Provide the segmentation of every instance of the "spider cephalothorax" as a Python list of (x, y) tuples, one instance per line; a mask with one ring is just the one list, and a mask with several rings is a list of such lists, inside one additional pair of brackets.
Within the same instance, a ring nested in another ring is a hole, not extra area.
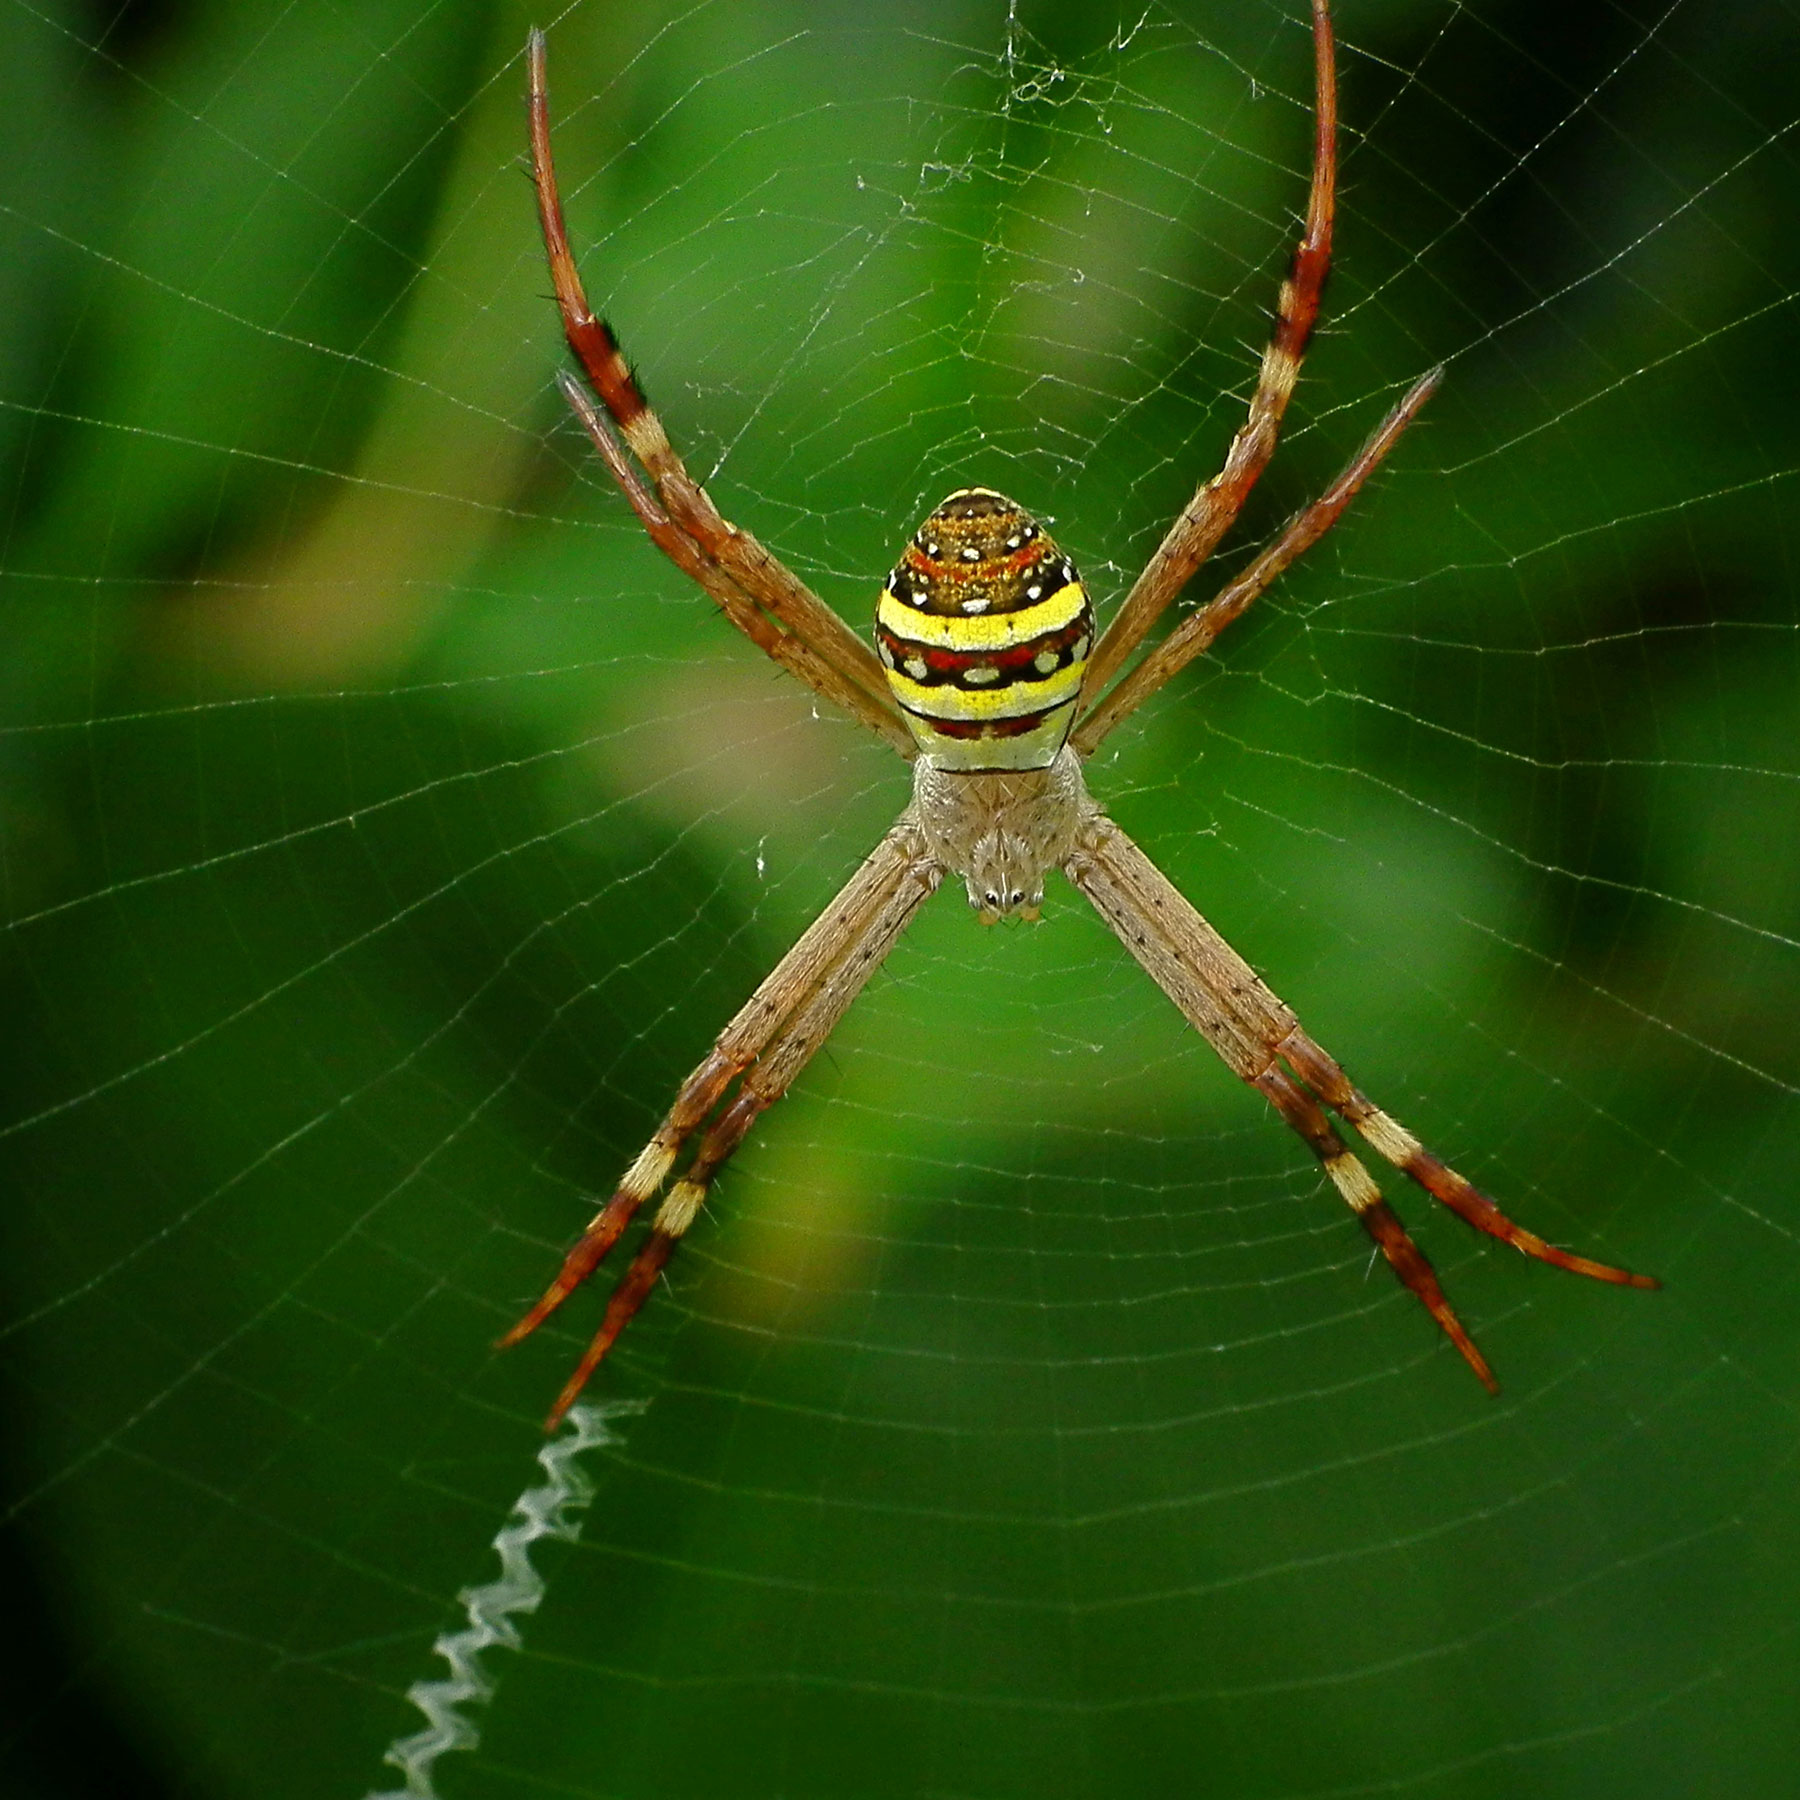
[(988, 925), (1007, 915), (1037, 921), (1046, 872), (1062, 866), (1076, 847), (1084, 820), (1098, 811), (1087, 790), (1078, 756), (1064, 745), (1042, 769), (965, 771), (942, 765), (934, 754), (922, 754), (914, 764), (913, 799), (901, 820), (919, 831), (927, 854), (946, 872), (962, 876), (979, 921)]
[(524, 1338), (587, 1279), (690, 1147), (693, 1161), (666, 1194), (588, 1349), (550, 1411), (553, 1427), (644, 1300), (722, 1167), (762, 1112), (789, 1087), (947, 873), (961, 875), (980, 919), (1036, 915), (1047, 871), (1059, 868), (1236, 1076), (1258, 1091), (1305, 1143), (1389, 1263), (1492, 1392), (1498, 1385), (1419, 1251), (1328, 1114), (1352, 1127), (1368, 1147), (1469, 1223), (1532, 1257), (1606, 1282), (1652, 1288), (1653, 1280), (1570, 1254), (1523, 1229), (1360, 1092), (1284, 1004), (1087, 793), (1081, 766), (1108, 732), (1191, 661), (1330, 528), (1435, 390), (1441, 370), (1417, 379), (1341, 475), (1213, 597), (1128, 668), (1147, 635), (1222, 537), (1269, 460), (1312, 331), (1330, 258), (1336, 141), (1334, 54), (1327, 0), (1311, 0), (1316, 94), (1313, 170), (1306, 219), (1246, 417), (1218, 473), (1196, 490), (1097, 641), (1090, 601), (1070, 561), (1022, 508), (989, 488), (955, 491), (919, 527), (877, 601), (876, 652), (749, 533), (725, 520), (683, 465), (604, 322), (591, 312), (570, 252), (551, 159), (543, 35), (530, 36), (530, 140), (540, 219), (566, 336), (588, 384), (563, 375), (562, 390), (648, 534), (756, 646), (914, 763), (913, 798), (888, 833), (722, 1032), (538, 1302), (501, 1342)]

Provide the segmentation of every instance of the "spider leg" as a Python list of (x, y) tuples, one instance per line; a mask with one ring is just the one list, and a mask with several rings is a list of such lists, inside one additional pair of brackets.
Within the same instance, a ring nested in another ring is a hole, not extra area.
[(1381, 1194), (1370, 1173), (1339, 1136), (1315, 1099), (1275, 1065), (1253, 1082), (1313, 1152), (1338, 1191), (1384, 1255), (1402, 1282), (1424, 1305), (1491, 1394), (1499, 1394), (1499, 1385), (1487, 1362), (1447, 1300), (1428, 1258), (1420, 1251)]
[(864, 937), (886, 903), (917, 868), (922, 854), (911, 832), (898, 827), (888, 833), (721, 1032), (703, 1060), (686, 1079), (656, 1133), (627, 1170), (613, 1195), (589, 1224), (540, 1300), (497, 1344), (504, 1349), (530, 1335), (593, 1273), (647, 1199), (658, 1191), (691, 1134), (709, 1117), (733, 1081), (762, 1055), (817, 991), (834, 966)]
[(1566, 1252), (1514, 1223), (1496, 1204), (1453, 1169), (1426, 1150), (1410, 1132), (1376, 1106), (1351, 1083), (1341, 1066), (1297, 1026), (1279, 1046), (1281, 1057), (1324, 1102), (1348, 1121), (1373, 1149), (1466, 1222), (1527, 1255), (1557, 1267), (1608, 1283), (1653, 1290), (1661, 1285), (1656, 1279)]
[(552, 1409), (546, 1429), (553, 1429), (648, 1294), (675, 1246), (697, 1216), (713, 1178), (767, 1107), (781, 1096), (832, 1031), (919, 907), (938, 885), (943, 872), (908, 827), (895, 827), (730, 1023), (682, 1088), (664, 1122), (566, 1258), (557, 1276), (538, 1303), (499, 1342), (503, 1349), (530, 1334), (597, 1268), (641, 1207), (661, 1186), (684, 1146), (737, 1081), (739, 1085), (702, 1137), (692, 1165), (663, 1199), (644, 1243), (608, 1301), (600, 1329)]
[(1411, 388), (1326, 491), (1291, 519), (1278, 537), (1207, 604), (1191, 614), (1081, 719), (1070, 740), (1085, 759), (1111, 730), (1199, 655), (1298, 559), (1332, 528), (1368, 477), (1373, 473), (1441, 382), (1442, 366), (1427, 372)]
[(1334, 43), (1327, 0), (1312, 0), (1316, 92), (1314, 154), (1305, 226), (1279, 294), (1276, 327), (1266, 348), (1246, 420), (1235, 436), (1220, 471), (1198, 489), (1172, 525), (1094, 649), (1084, 678), (1082, 706), (1090, 706), (1220, 541), (1271, 458), (1319, 310), (1321, 293), (1330, 265), (1335, 196), (1337, 122)]
[[(751, 630), (743, 615), (761, 608), (781, 634), (797, 637), (810, 656), (776, 658), (825, 696), (883, 735), (909, 758), (916, 753), (872, 648), (753, 536), (724, 519), (676, 452), (656, 412), (649, 406), (608, 324), (589, 305), (570, 246), (551, 154), (545, 36), (534, 27), (528, 41), (530, 154), (542, 234), (567, 342), (630, 453), (649, 476), (661, 503), (655, 524), (645, 507), (648, 495), (592, 411), (575, 407), (651, 537), (666, 554), (719, 601), (728, 618), (770, 654), (767, 634)], [(821, 665), (836, 678), (827, 684), (818, 678)], [(716, 579), (703, 579), (695, 564), (706, 565)], [(731, 588), (737, 604), (728, 604), (720, 585)], [(860, 694), (861, 704), (847, 702), (846, 689)]]
[[(1497, 1391), (1491, 1371), (1451, 1309), (1426, 1258), (1410, 1240), (1367, 1171), (1336, 1133), (1319, 1104), (1321, 1099), (1348, 1120), (1373, 1148), (1469, 1223), (1548, 1263), (1601, 1280), (1641, 1288), (1656, 1287), (1654, 1280), (1562, 1252), (1520, 1227), (1354, 1088), (1339, 1066), (1304, 1033), (1296, 1017), (1121, 829), (1103, 815), (1095, 815), (1063, 869), (1138, 961), (1237, 1076), (1264, 1094), (1310, 1147), (1404, 1284), (1421, 1300), (1490, 1391)], [(1298, 1081), (1279, 1066), (1285, 1060)]]
[(908, 760), (917, 753), (915, 741), (892, 707), (879, 707), (863, 688), (849, 682), (796, 634), (783, 630), (751, 601), (720, 565), (710, 559), (676, 526), (640, 478), (591, 396), (573, 376), (562, 370), (558, 379), (565, 397), (653, 542), (679, 569), (714, 598), (728, 620), (766, 654), (823, 697), (832, 701), (883, 737)]

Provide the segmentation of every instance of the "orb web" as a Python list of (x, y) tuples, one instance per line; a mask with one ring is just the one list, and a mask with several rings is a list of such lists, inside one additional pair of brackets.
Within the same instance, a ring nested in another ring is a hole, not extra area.
[[(1372, 1095), (1537, 1232), (1665, 1279), (1660, 1295), (1619, 1294), (1525, 1263), (1384, 1181), (1506, 1388), (1490, 1403), (1262, 1102), (1235, 1083), (1065, 885), (1038, 927), (981, 932), (953, 891), (934, 901), (790, 1097), (764, 1119), (588, 1397), (642, 1409), (564, 1458), (597, 1497), (529, 1554), (541, 1592), (485, 1653), (478, 1740), (404, 1778), (448, 1794), (1107, 1794), (1202, 1786), (1248, 1795), (1777, 1791), (1792, 1758), (1796, 1257), (1796, 430), (1779, 375), (1795, 317), (1793, 21), (1770, 10), (1615, 12), (1575, 33), (1549, 8), (1343, 7), (1339, 261), (1279, 454), (1194, 601), (1336, 470), (1413, 376), (1449, 364), (1429, 413), (1328, 541), (1095, 757), (1092, 788)], [(5, 884), (8, 1518), (45, 1621), (3, 1754), (38, 1779), (108, 1754), (224, 1795), (377, 1790), (521, 1496), (540, 1484), (538, 1421), (599, 1315), (593, 1293), (504, 1359), (489, 1351), (652, 1129), (679, 1079), (905, 801), (899, 762), (776, 674), (648, 546), (555, 393), (562, 353), (520, 158), (523, 13), (388, 7), (138, 17), (26, 11), (10, 27), (28, 70), (0, 210), (4, 291), (0, 872)], [(1106, 613), (1239, 423), (1305, 190), (1311, 71), (1298, 7), (920, 6), (870, 24), (827, 8), (602, 8), (582, 0), (547, 23), (560, 172), (583, 275), (710, 492), (860, 627), (907, 530), (951, 488), (990, 484), (1049, 522)]]

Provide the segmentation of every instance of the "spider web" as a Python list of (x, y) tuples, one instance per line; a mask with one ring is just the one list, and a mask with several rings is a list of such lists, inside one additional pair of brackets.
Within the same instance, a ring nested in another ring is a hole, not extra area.
[[(1800, 1338), (1800, 649), (1795, 636), (1795, 11), (1790, 5), (1343, 4), (1341, 258), (1283, 447), (1214, 574), (1330, 478), (1409, 378), (1446, 360), (1444, 390), (1339, 531), (1095, 759), (1094, 790), (1376, 1098), (1532, 1228), (1668, 1284), (1625, 1294), (1530, 1265), (1386, 1182), (1506, 1386), (1491, 1403), (1259, 1099), (1236, 1084), (1065, 886), (1039, 928), (984, 932), (945, 894), (725, 1175), (706, 1216), (541, 1468), (538, 1421), (598, 1314), (592, 1295), (503, 1359), (489, 1350), (656, 1121), (678, 1079), (905, 800), (895, 759), (773, 673), (645, 543), (554, 393), (561, 353), (519, 158), (525, 13), (511, 6), (194, 4), (6, 12), (0, 364), (5, 1090), (0, 1097), (13, 1633), (26, 1657), (0, 1764), (18, 1793), (364, 1794), (393, 1786), (454, 1796), (1789, 1793), (1800, 1591), (1793, 1494)], [(675, 437), (717, 497), (859, 625), (905, 531), (951, 486), (990, 483), (1045, 518), (1112, 603), (1239, 421), (1305, 186), (1311, 70), (1296, 4), (906, 6), (574, 4), (548, 23), (559, 160), (581, 262)]]

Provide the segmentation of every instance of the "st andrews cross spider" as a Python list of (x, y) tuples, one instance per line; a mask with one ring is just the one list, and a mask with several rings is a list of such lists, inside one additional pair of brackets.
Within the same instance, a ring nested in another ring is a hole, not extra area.
[(562, 391), (650, 538), (760, 650), (913, 763), (913, 797), (890, 831), (723, 1031), (540, 1299), (500, 1343), (526, 1338), (592, 1274), (698, 1133), (698, 1147), (607, 1304), (599, 1330), (548, 1414), (553, 1430), (647, 1295), (722, 1168), (762, 1112), (786, 1092), (945, 875), (961, 875), (980, 921), (1037, 917), (1047, 870), (1060, 869), (1237, 1077), (1259, 1090), (1307, 1145), (1403, 1283), (1418, 1297), (1491, 1393), (1499, 1387), (1431, 1269), (1326, 1111), (1349, 1123), (1368, 1146), (1474, 1227), (1544, 1262), (1606, 1282), (1651, 1289), (1656, 1281), (1561, 1250), (1521, 1227), (1360, 1092), (1285, 1006), (1087, 793), (1082, 765), (1109, 732), (1204, 650), (1334, 524), (1438, 386), (1441, 367), (1419, 378), (1335, 481), (1209, 602), (1189, 614), (1126, 673), (1125, 664), (1226, 532), (1270, 459), (1314, 324), (1331, 255), (1336, 163), (1335, 62), (1328, 0), (1311, 0), (1316, 86), (1314, 157), (1306, 217), (1247, 414), (1219, 472), (1195, 491), (1097, 642), (1093, 609), (1077, 570), (1038, 522), (1011, 500), (983, 486), (954, 491), (918, 527), (877, 599), (873, 650), (752, 535), (724, 519), (689, 473), (637, 385), (610, 327), (590, 309), (569, 245), (552, 160), (543, 33), (529, 36), (529, 144), (541, 226), (566, 338), (587, 380), (560, 373)]

